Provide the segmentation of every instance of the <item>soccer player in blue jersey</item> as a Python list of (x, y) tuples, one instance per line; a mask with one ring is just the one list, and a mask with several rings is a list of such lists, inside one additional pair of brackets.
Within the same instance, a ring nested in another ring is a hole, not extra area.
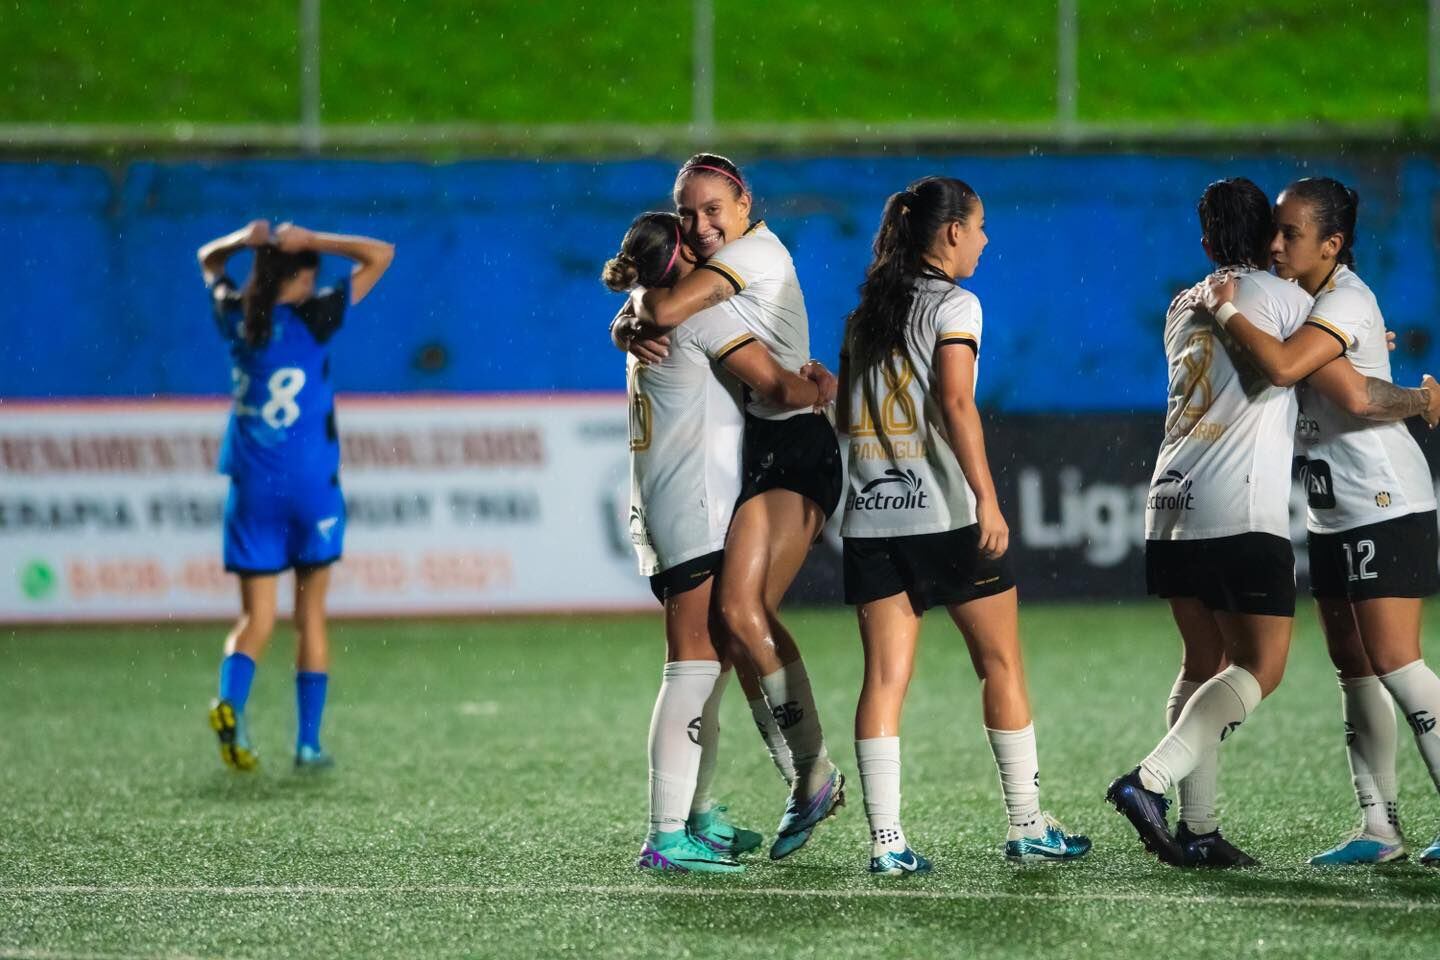
[[(393, 245), (374, 239), (315, 232), (286, 223), (271, 231), (267, 221), (259, 220), (202, 246), (197, 255), (212, 300), (215, 320), (231, 351), (234, 405), (220, 455), (220, 471), (231, 478), (224, 519), (223, 550), (225, 569), (239, 575), (242, 612), (226, 641), (217, 695), (208, 716), (227, 767), (253, 771), (259, 759), (246, 731), (245, 708), (257, 663), (271, 638), (276, 616), (278, 574), (293, 567), (296, 577), (294, 609), (298, 638), (296, 685), (298, 728), (295, 764), (298, 769), (321, 768), (332, 762), (318, 741), (329, 673), (325, 605), (330, 565), (341, 557), (346, 512), (338, 478), (339, 452), (330, 379), (329, 341), (340, 327), (346, 308), (364, 298), (391, 264)], [(333, 287), (316, 291), (320, 254), (336, 254), (356, 262), (350, 276)], [(223, 271), (228, 258), (245, 247), (254, 251), (254, 267), (242, 288)]]

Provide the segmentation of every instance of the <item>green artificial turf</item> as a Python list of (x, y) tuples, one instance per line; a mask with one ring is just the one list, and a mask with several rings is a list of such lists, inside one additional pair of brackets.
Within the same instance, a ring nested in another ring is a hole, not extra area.
[[(264, 766), (252, 776), (222, 770), (206, 720), (224, 627), (19, 629), (0, 638), (0, 957), (453, 957), (518, 956), (798, 957), (905, 956), (1027, 957), (1436, 956), (1440, 871), (1412, 865), (1326, 872), (1302, 864), (1354, 822), (1335, 685), (1308, 609), (1302, 612), (1287, 683), (1224, 748), (1221, 793), (1227, 833), (1266, 863), (1262, 870), (1224, 874), (1176, 872), (1146, 857), (1127, 825), (1100, 800), (1109, 779), (1132, 766), (1159, 737), (1179, 644), (1161, 604), (1022, 607), (1047, 809), (1097, 841), (1088, 862), (1017, 870), (999, 856), (1005, 822), (995, 772), (979, 723), (978, 689), (957, 633), (939, 615), (929, 618), (904, 727), (904, 816), (910, 840), (938, 864), (932, 877), (877, 881), (863, 873), (869, 847), (849, 730), (861, 669), (852, 616), (841, 610), (789, 614), (806, 655), (835, 758), (851, 778), (849, 805), (797, 856), (778, 864), (754, 858), (742, 877), (643, 876), (631, 868), (646, 824), (645, 739), (663, 648), (658, 617), (338, 623), (326, 742), (340, 764), (324, 776), (296, 776), (287, 763), (294, 722), (288, 639), (261, 666), (249, 712)], [(724, 707), (719, 787), (739, 822), (772, 830), (785, 794), (734, 686)], [(1440, 804), (1402, 726), (1402, 812), (1413, 840), (1426, 844), (1440, 829)]]
[[(326, 122), (686, 123), (691, 119), (692, 31), (690, 4), (649, 5), (595, 0), (525, 3), (459, 0), (333, 0), (322, 5), (321, 84)], [(1078, 5), (1078, 110), (1081, 121), (1244, 124), (1322, 119), (1356, 123), (1425, 119), (1427, 0), (1335, 4), (1318, 0), (1087, 0)], [(1006, 3), (879, 4), (857, 0), (730, 0), (715, 6), (715, 117), (726, 121), (947, 121), (1048, 122), (1056, 117), (1057, 0), (1012, 0)], [(292, 123), (300, 114), (297, 0), (267, 0), (193, 8), (158, 0), (128, 2), (0, 0), (0, 122)]]

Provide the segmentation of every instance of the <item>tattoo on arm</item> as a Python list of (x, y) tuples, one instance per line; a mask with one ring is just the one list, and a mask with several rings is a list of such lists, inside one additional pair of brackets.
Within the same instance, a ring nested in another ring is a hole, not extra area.
[(1400, 388), (1389, 382), (1371, 377), (1365, 377), (1367, 412), (1361, 415), (1366, 419), (1381, 421), (1395, 421), (1424, 413), (1428, 405), (1428, 394), (1424, 388)]

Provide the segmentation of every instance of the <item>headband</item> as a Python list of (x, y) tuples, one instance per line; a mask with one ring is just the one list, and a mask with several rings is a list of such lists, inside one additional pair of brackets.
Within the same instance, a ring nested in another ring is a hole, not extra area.
[(677, 258), (681, 242), (681, 231), (677, 224), (675, 232), (675, 243), (673, 252), (666, 266), (660, 275), (659, 279), (663, 280), (668, 274), (674, 266)]
[(692, 171), (699, 170), (703, 170), (718, 173), (728, 178), (737, 184), (741, 188), (742, 192), (748, 192), (746, 186), (740, 178), (722, 168), (716, 166), (701, 164), (692, 164), (683, 168), (680, 172), (681, 176)]

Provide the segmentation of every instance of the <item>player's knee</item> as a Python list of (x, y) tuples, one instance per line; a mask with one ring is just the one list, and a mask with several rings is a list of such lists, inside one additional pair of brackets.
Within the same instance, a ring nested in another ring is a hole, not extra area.
[(764, 643), (769, 633), (768, 621), (763, 607), (753, 602), (749, 598), (734, 594), (723, 594), (720, 600), (719, 607), (720, 616), (726, 631), (737, 643), (748, 649)]

